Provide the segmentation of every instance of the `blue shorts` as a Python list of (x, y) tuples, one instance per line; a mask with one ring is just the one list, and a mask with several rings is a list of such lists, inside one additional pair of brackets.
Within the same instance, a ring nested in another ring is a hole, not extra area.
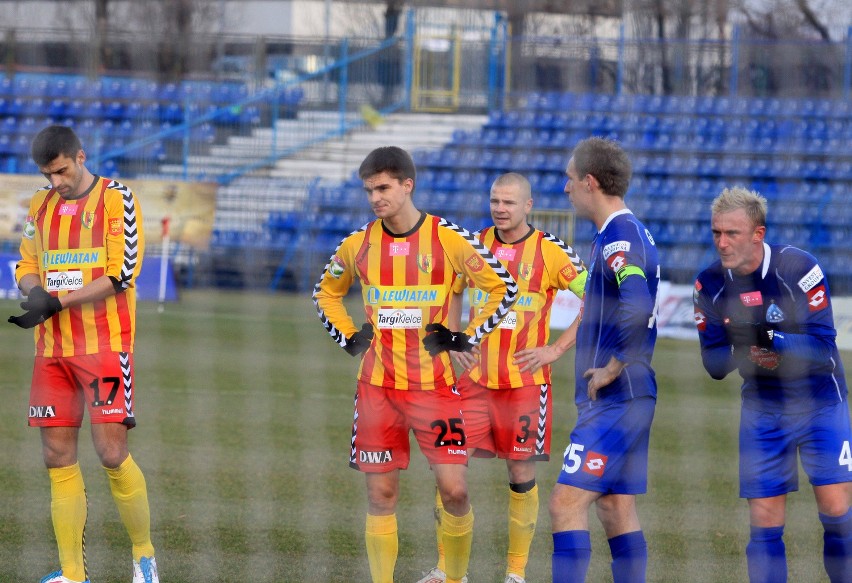
[(622, 494), (633, 495), (645, 493), (647, 486), (648, 453), (650, 429), (654, 415), (656, 400), (648, 396), (592, 408), (582, 407), (579, 412), (577, 424), (571, 434), (571, 443), (565, 451), (562, 469), (558, 478), (558, 483), (605, 494)]
[(850, 417), (847, 401), (818, 409), (796, 414), (785, 414), (764, 412), (743, 408), (741, 414), (739, 438), (739, 448), (740, 498), (761, 498), (777, 496), (798, 490), (797, 450), (801, 457), (802, 465), (812, 485), (817, 486), (852, 481), (852, 463)]

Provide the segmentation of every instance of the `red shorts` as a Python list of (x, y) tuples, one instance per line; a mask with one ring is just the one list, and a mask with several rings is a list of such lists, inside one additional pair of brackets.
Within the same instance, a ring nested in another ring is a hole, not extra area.
[(550, 452), (552, 395), (548, 384), (535, 385), (509, 389), (489, 389), (473, 381), (466, 373), (459, 379), (458, 386), (461, 397), (469, 448), (476, 448), (475, 457), (496, 457), (517, 460), (548, 461)]
[(350, 455), (350, 466), (363, 472), (378, 473), (407, 468), (410, 460), (409, 430), (412, 430), (420, 448), (430, 464), (467, 464), (467, 459), (465, 427), (461, 412), (461, 398), (454, 386), (425, 391), (413, 391), (389, 389), (358, 381), (355, 398), (355, 408)]
[(35, 357), (29, 404), (29, 425), (36, 427), (65, 426), (80, 427), (83, 419), (84, 409), (88, 410), (91, 423), (121, 423), (133, 428), (136, 423), (133, 411), (133, 357), (131, 353), (106, 352), (97, 354), (63, 357)]

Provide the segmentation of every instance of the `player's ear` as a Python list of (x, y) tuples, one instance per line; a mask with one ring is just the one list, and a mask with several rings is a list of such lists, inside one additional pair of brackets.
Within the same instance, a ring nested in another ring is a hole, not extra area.
[(764, 241), (766, 230), (766, 226), (757, 226), (754, 231), (753, 236), (753, 240), (756, 244)]

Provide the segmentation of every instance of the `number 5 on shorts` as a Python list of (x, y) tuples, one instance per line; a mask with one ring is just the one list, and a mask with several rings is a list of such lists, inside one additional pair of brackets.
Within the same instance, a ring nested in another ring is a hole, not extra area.
[(582, 460), (579, 454), (584, 451), (584, 445), (573, 443), (566, 448), (564, 456), (566, 461), (563, 465), (563, 471), (569, 474), (575, 473), (580, 467), (582, 463)]

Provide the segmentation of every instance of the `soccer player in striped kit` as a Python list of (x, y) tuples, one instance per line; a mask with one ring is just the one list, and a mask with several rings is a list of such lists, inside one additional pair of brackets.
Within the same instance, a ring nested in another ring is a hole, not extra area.
[(27, 312), (8, 321), (34, 331), (36, 353), (30, 394), (29, 425), (40, 428), (43, 456), (51, 484), (51, 510), (61, 569), (44, 577), (41, 583), (69, 583), (87, 581), (84, 542), (87, 506), (83, 477), (77, 460), (78, 436), (85, 408), (90, 415), (93, 444), (109, 479), (111, 492), (132, 543), (133, 583), (158, 583), (158, 575), (150, 533), (150, 516), (145, 478), (128, 450), (127, 431), (135, 425), (133, 371), (136, 298), (134, 280), (141, 268), (144, 246), (142, 218), (136, 196), (122, 183), (92, 174), (85, 166), (86, 157), (76, 133), (66, 126), (48, 126), (36, 135), (31, 146), (32, 158), (50, 184), (37, 191), (31, 200), (20, 247), (21, 257), (16, 269), (17, 283), (26, 300), (20, 305)]
[(575, 364), (575, 402), (579, 413), (549, 505), (553, 532), (554, 551), (552, 559), (553, 583), (584, 582), (591, 557), (588, 510), (593, 504), (608, 539), (612, 557), (611, 567), (614, 583), (636, 583), (646, 581), (647, 547), (636, 509), (635, 498), (646, 491), (649, 436), (655, 409), (657, 388), (651, 361), (656, 339), (656, 304), (660, 273), (657, 250), (651, 234), (626, 206), (625, 198), (632, 170), (625, 151), (614, 141), (594, 137), (581, 141), (575, 148), (568, 164), (565, 190), (578, 216), (592, 220), (598, 230), (593, 242), (580, 324), (577, 333)]
[[(505, 583), (522, 583), (537, 522), (539, 499), (535, 462), (549, 460), (552, 416), (551, 364), (575, 344), (577, 320), (553, 342), (549, 343), (551, 309), (558, 290), (569, 290), (582, 299), (587, 272), (576, 252), (561, 240), (530, 225), (527, 220), (533, 204), (530, 182), (517, 172), (498, 176), (491, 187), (489, 202), (493, 225), (475, 235), (506, 268), (519, 285), (518, 298), (513, 308), (494, 333), (484, 337), (479, 354), (452, 352), (453, 357), (464, 370), (458, 385), (462, 397), (469, 453), (478, 457), (498, 457), (506, 460), (509, 477), (508, 530), (509, 536)], [(459, 277), (454, 290), (456, 294), (450, 321), (457, 328), (461, 319), (462, 293), (468, 292), (471, 319), (475, 318), (489, 296), (468, 279)], [(443, 580), (444, 557), (441, 545), (441, 522), (436, 520), (439, 558), (437, 567), (420, 582), (435, 583)], [(435, 516), (440, 516), (440, 497), (436, 497), (438, 511)]]
[[(474, 518), (468, 496), (466, 474), (467, 455), (465, 429), (455, 375), (448, 351), (470, 351), (499, 324), (514, 302), (518, 286), (497, 259), (465, 229), (417, 209), (413, 202), (416, 170), (410, 155), (399, 147), (375, 148), (358, 168), (371, 207), (377, 218), (343, 239), (324, 270), (312, 296), (320, 318), (332, 338), (351, 355), (360, 357), (349, 465), (365, 473), (368, 503), (365, 538), (373, 583), (392, 583), (398, 548), (396, 509), (399, 496), (400, 471), (409, 465), (409, 430), (413, 431), (419, 447), (431, 465), (445, 510), (443, 516), (447, 581), (460, 582), (465, 575), (469, 560)], [(452, 287), (457, 273), (462, 273), (490, 295), (486, 306), (464, 331), (450, 331), (447, 326)], [(359, 279), (366, 323), (358, 328), (344, 306), (343, 298)]]

